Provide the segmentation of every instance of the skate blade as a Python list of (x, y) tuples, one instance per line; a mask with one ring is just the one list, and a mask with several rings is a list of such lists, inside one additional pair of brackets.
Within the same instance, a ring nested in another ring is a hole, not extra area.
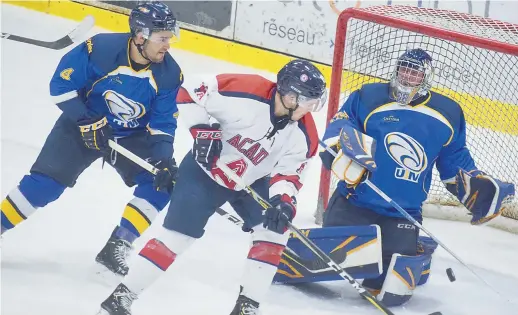
[(107, 311), (102, 308), (101, 308), (98, 313), (95, 314), (97, 315), (110, 315)]

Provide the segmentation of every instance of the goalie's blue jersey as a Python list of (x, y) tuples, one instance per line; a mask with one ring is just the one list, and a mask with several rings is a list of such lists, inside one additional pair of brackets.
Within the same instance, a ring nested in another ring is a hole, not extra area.
[[(421, 219), (421, 207), (427, 196), (431, 183), (433, 166), (435, 165), (443, 182), (454, 182), (459, 168), (469, 171), (477, 168), (466, 145), (466, 131), (464, 115), (458, 103), (438, 93), (432, 92), (408, 105), (401, 105), (389, 98), (389, 83), (365, 84), (361, 89), (352, 93), (337, 114), (333, 117), (324, 135), (324, 140), (338, 136), (344, 123), (348, 123), (376, 140), (375, 155), (377, 170), (368, 176), (370, 180), (416, 219)], [(368, 208), (380, 214), (395, 217), (402, 217), (399, 213), (365, 184), (361, 183), (355, 187), (348, 187), (343, 181), (338, 184), (339, 191), (355, 205)]]
[(109, 34), (98, 34), (77, 46), (63, 56), (50, 82), (50, 93), (56, 104), (72, 119), (77, 121), (82, 119), (106, 116), (116, 136), (127, 136), (137, 131), (141, 131), (147, 128), (153, 134), (174, 136), (177, 125), (177, 111), (176, 98), (179, 88), (183, 81), (182, 73), (179, 66), (168, 52), (161, 63), (152, 63), (138, 71), (133, 69), (130, 61), (129, 54), (131, 35), (127, 33), (111, 33)]

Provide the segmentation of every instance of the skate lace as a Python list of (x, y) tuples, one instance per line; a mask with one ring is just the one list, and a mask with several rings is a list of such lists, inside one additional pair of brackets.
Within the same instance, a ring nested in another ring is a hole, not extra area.
[(114, 293), (114, 297), (118, 300), (119, 304), (126, 310), (130, 310), (133, 301), (137, 299), (138, 295), (130, 291), (128, 292), (116, 292)]
[(120, 240), (115, 247), (114, 253), (114, 257), (120, 267), (124, 268), (128, 268), (127, 259), (129, 256), (131, 252), (131, 245), (127, 242), (123, 240)]

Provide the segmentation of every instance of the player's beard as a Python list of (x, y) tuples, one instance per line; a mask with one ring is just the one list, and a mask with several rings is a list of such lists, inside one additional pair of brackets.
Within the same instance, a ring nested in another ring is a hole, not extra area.
[(150, 50), (148, 47), (143, 47), (145, 48), (144, 51), (146, 57), (153, 63), (161, 63), (163, 60), (167, 51), (163, 52), (162, 52), (159, 50), (155, 52)]
[(165, 53), (155, 52), (152, 57), (147, 57), (154, 63), (161, 63), (163, 60), (165, 56)]

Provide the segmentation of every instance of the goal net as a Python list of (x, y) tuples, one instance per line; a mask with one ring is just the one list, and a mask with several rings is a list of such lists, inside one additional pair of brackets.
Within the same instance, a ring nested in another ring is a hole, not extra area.
[[(478, 168), (501, 180), (518, 184), (518, 25), (451, 11), (395, 5), (348, 9), (342, 12), (338, 20), (327, 118), (328, 122), (351, 93), (367, 83), (388, 82), (394, 70), (397, 58), (408, 49), (421, 48), (429, 52), (433, 60), (433, 90), (457, 101), (463, 109), (467, 123), (467, 143)], [(434, 168), (431, 190), (424, 207), (424, 215), (446, 219), (469, 220), (468, 211), (445, 188)], [(322, 169), (317, 216), (317, 224), (338, 181), (327, 170)], [(504, 218), (498, 218), (492, 221), (507, 220), (503, 223), (496, 223), (497, 227), (518, 233), (518, 201), (516, 197), (514, 202), (503, 214)]]

